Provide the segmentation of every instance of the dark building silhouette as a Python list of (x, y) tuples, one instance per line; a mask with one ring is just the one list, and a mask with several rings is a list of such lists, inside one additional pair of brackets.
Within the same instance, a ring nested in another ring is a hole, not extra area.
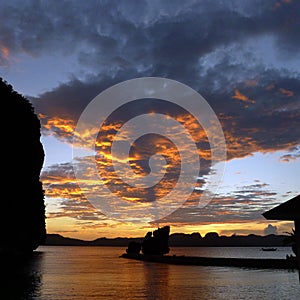
[(44, 150), (40, 141), (41, 133), (40, 121), (35, 113), (32, 105), (25, 97), (13, 90), (12, 86), (0, 78), (0, 86), (2, 121), (2, 167), (1, 165), (3, 195), (1, 201), (0, 212), (1, 210), (0, 225), (0, 253), (18, 253), (31, 252), (44, 242), (46, 235), (45, 216), (44, 193), (40, 175), (44, 160)]
[(263, 216), (268, 220), (283, 220), (294, 221), (295, 227), (294, 233), (295, 241), (294, 247), (293, 251), (295, 252), (297, 261), (298, 262), (299, 276), (299, 284), (300, 282), (300, 251), (299, 253), (300, 245), (300, 195), (298, 195), (293, 198), (267, 211), (263, 213)]

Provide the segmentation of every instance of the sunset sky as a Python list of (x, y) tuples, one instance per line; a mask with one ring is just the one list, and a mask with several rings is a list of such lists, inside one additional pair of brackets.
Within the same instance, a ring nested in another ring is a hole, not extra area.
[[(300, 162), (300, 2), (295, 0), (265, 1), (158, 1), (154, 0), (128, 1), (13, 1), (0, 1), (0, 76), (31, 101), (42, 124), (42, 141), (45, 152), (45, 161), (41, 176), (45, 192), (47, 232), (89, 240), (100, 237), (143, 236), (158, 224), (148, 224), (141, 208), (138, 212), (137, 222), (118, 221), (106, 216), (89, 202), (79, 186), (74, 173), (73, 145), (74, 132), (78, 121), (85, 108), (102, 91), (126, 80), (143, 77), (159, 77), (172, 79), (189, 86), (204, 97), (218, 117), (225, 136), (227, 153), (224, 176), (211, 202), (202, 208), (193, 205), (195, 193), (179, 208), (159, 221), (159, 225), (171, 224), (171, 232), (200, 232), (201, 236), (212, 230), (224, 235), (247, 234), (284, 233), (294, 227), (292, 222), (267, 221), (262, 216), (263, 212), (299, 194)], [(204, 190), (206, 182), (217, 171), (208, 167), (210, 151), (204, 146), (206, 139), (203, 129), (193, 127), (193, 119), (177, 110), (170, 113), (177, 121), (192, 127), (199, 146), (199, 154), (204, 163), (204, 169), (198, 180)], [(165, 148), (170, 159), (167, 163), (176, 167), (178, 154), (172, 144), (165, 140), (160, 142), (157, 138), (150, 148), (160, 151)], [(127, 112), (143, 113), (147, 106), (143, 104), (118, 112), (125, 123)], [(133, 152), (132, 156), (137, 172), (143, 174), (142, 163)], [(101, 190), (93, 190), (97, 184), (87, 181), (90, 174), (86, 174), (86, 189), (101, 194)], [(147, 114), (166, 109), (163, 104), (155, 102), (155, 107), (148, 109)], [(106, 129), (108, 134), (118, 129), (119, 123), (115, 123)], [(169, 180), (161, 183), (160, 194), (173, 179), (171, 174)], [(125, 201), (136, 201), (129, 192)], [(115, 178), (111, 179), (117, 188), (119, 183)], [(102, 139), (102, 151), (107, 139)], [(104, 163), (106, 168), (110, 161)]]

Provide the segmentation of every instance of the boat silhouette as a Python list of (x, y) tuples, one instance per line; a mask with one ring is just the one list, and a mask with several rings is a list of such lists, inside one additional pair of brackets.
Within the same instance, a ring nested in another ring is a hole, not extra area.
[(262, 251), (275, 251), (278, 249), (276, 248), (261, 248)]

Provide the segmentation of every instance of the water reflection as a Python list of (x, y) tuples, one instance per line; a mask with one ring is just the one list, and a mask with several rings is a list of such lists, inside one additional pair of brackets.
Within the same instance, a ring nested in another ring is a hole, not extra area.
[(144, 264), (144, 268), (143, 272), (144, 276), (145, 292), (145, 299), (170, 299), (169, 290), (170, 265), (166, 264), (153, 263), (149, 263), (145, 262)]
[[(101, 300), (143, 300), (160, 300), (171, 300), (186, 299), (190, 300), (209, 299), (299, 299), (299, 286), (296, 273), (285, 270), (258, 270), (252, 269), (170, 265), (144, 262), (119, 258), (122, 249), (115, 247), (65, 247), (46, 246), (39, 248), (44, 252), (36, 252), (32, 258), (21, 263), (7, 260), (4, 265), (0, 260), (1, 275), (0, 286), (0, 300)], [(202, 254), (203, 249), (191, 249), (198, 252), (198, 256)], [(246, 257), (249, 249), (241, 249)], [(181, 250), (188, 254), (188, 249)]]
[(0, 299), (11, 300), (16, 300), (20, 299), (25, 300), (29, 300), (40, 299), (42, 279), (42, 275), (43, 253), (36, 251), (29, 257), (25, 259), (17, 258), (1, 258), (1, 270), (0, 293)]

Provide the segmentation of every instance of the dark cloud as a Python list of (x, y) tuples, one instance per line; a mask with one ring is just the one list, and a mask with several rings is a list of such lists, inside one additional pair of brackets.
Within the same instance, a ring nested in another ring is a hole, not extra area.
[(245, 186), (241, 189), (233, 191), (228, 194), (220, 195), (222, 194), (215, 195), (209, 204), (204, 207), (200, 208), (189, 206), (187, 203), (173, 213), (159, 221), (159, 223), (174, 224), (174, 225), (182, 223), (183, 224), (217, 224), (241, 222), (258, 221), (264, 220), (262, 213), (267, 210), (271, 209), (274, 205), (279, 204), (276, 198), (277, 194), (268, 188), (268, 184), (256, 184)]
[[(72, 132), (81, 113), (89, 102), (103, 90), (117, 83), (137, 77), (148, 76), (165, 76), (187, 84), (201, 93), (207, 100), (219, 117), (225, 134), (229, 159), (247, 156), (255, 152), (266, 152), (291, 148), (300, 143), (299, 127), (300, 117), (299, 97), (300, 91), (300, 75), (287, 68), (277, 68), (275, 60), (273, 66), (263, 65), (249, 46), (255, 46), (254, 40), (267, 35), (276, 40), (277, 51), (281, 51), (281, 42), (284, 38), (286, 44), (295, 42), (294, 29), (296, 21), (288, 21), (297, 3), (283, 4), (276, 8), (276, 2), (269, 1), (262, 4), (251, 2), (244, 5), (205, 2), (205, 9), (196, 2), (189, 2), (183, 7), (172, 6), (171, 12), (165, 10), (164, 4), (151, 4), (152, 11), (160, 11), (160, 14), (151, 13), (140, 4), (136, 7), (129, 5), (123, 5), (113, 8), (108, 4), (100, 3), (98, 14), (102, 17), (97, 20), (95, 12), (90, 12), (84, 16), (80, 11), (75, 17), (61, 23), (61, 35), (67, 35), (67, 40), (72, 36), (75, 52), (80, 63), (91, 69), (92, 73), (83, 80), (79, 80), (74, 73), (73, 79), (32, 100), (38, 112), (46, 115), (42, 120), (45, 128), (59, 138), (72, 142)], [(223, 221), (237, 219), (235, 209), (245, 209), (241, 219), (252, 219), (265, 200), (261, 203), (256, 192), (249, 190), (234, 193), (228, 204), (223, 198), (222, 206), (218, 207), (216, 200), (200, 213), (209, 219), (212, 213)], [(275, 194), (261, 193), (259, 197), (271, 197)], [(194, 216), (194, 209), (190, 213), (188, 207), (184, 215)], [(62, 120), (70, 120), (66, 127)], [(290, 37), (285, 37), (285, 31), (290, 32)], [(225, 214), (225, 208), (232, 212)], [(64, 22), (68, 22), (71, 26), (65, 26)], [(105, 7), (105, 17), (102, 11)], [(79, 46), (79, 40), (84, 47)], [(83, 11), (87, 9), (84, 4)]]
[[(229, 159), (247, 156), (257, 151), (264, 152), (293, 149), (300, 144), (300, 108), (299, 104), (300, 86), (300, 73), (294, 70), (300, 65), (299, 47), (300, 43), (299, 1), (118, 1), (1, 1), (0, 6), (0, 65), (8, 65), (11, 54), (25, 53), (33, 57), (47, 56), (52, 59), (61, 59), (72, 56), (75, 63), (81, 66), (80, 72), (70, 67), (71, 79), (34, 98), (30, 98), (40, 116), (45, 134), (52, 134), (59, 139), (72, 143), (73, 132), (80, 115), (89, 102), (103, 90), (125, 80), (147, 76), (167, 77), (189, 85), (205, 97), (220, 119), (225, 134)], [(199, 222), (232, 222), (237, 219), (246, 220), (260, 219), (260, 213), (274, 204), (276, 194), (258, 184), (214, 200), (202, 210), (183, 207), (170, 216), (170, 220), (175, 223), (184, 220), (188, 223)], [(98, 217), (80, 191), (70, 164), (53, 166), (43, 172), (43, 180), (48, 197), (64, 199), (61, 215), (65, 215), (66, 211), (72, 211), (75, 218), (81, 213), (86, 220), (93, 220)], [(294, 151), (282, 157), (282, 161), (290, 161), (300, 156)]]
[[(241, 82), (235, 81), (229, 82), (229, 78), (217, 76), (227, 71), (224, 63), (221, 68), (217, 67), (202, 79), (201, 87), (196, 89), (205, 97), (218, 116), (224, 130), (226, 139), (229, 159), (246, 156), (254, 152), (264, 152), (287, 149), (294, 147), (300, 143), (300, 135), (297, 129), (300, 125), (300, 108), (299, 104), (300, 86), (300, 79), (292, 77), (275, 70), (262, 70), (259, 74), (256, 85), (250, 87), (247, 80)], [(48, 115), (41, 120), (45, 127), (59, 138), (72, 142), (72, 134), (79, 116), (85, 107), (96, 95), (109, 86), (112, 80), (108, 78), (93, 77), (93, 81), (85, 83), (75, 80), (41, 96), (40, 99), (32, 99), (38, 112)], [(252, 100), (252, 102), (235, 99), (237, 90), (244, 96)], [(126, 74), (120, 73), (120, 77), (113, 79), (118, 82), (127, 79)], [(63, 120), (69, 120), (72, 125), (68, 130), (66, 126), (59, 126), (59, 124), (65, 125)], [(216, 80), (221, 86), (217, 89), (212, 88)], [(194, 86), (198, 85), (196, 77)], [(238, 67), (235, 67), (236, 73), (238, 73)], [(227, 64), (228, 70), (232, 67)], [(56, 122), (54, 118), (59, 118)]]
[(283, 162), (292, 162), (299, 161), (300, 159), (300, 147), (294, 147), (290, 149), (289, 149), (291, 153), (287, 154), (284, 155), (280, 157), (280, 161)]
[(289, 3), (281, 3), (281, 6), (276, 8), (276, 1), (249, 1), (241, 3), (237, 1), (230, 2), (192, 1), (170, 1), (139, 1), (139, 3), (130, 1), (95, 1), (79, 2), (61, 1), (57, 2), (23, 1), (13, 1), (9, 3), (2, 2), (0, 8), (0, 33), (1, 43), (14, 52), (25, 52), (35, 56), (47, 54), (60, 53), (64, 55), (74, 55), (81, 64), (95, 70), (101, 69), (101, 73), (115, 77), (120, 70), (136, 69), (137, 73), (148, 71), (155, 76), (167, 76), (171, 77), (176, 74), (178, 80), (188, 80), (186, 74), (192, 76), (199, 57), (216, 49), (234, 43), (242, 45), (248, 38), (255, 38), (267, 34), (273, 36), (277, 42), (277, 47), (298, 56), (299, 34), (298, 36), (299, 20), (296, 15), (300, 5), (296, 0)]
[[(51, 51), (57, 52), (72, 48), (72, 53), (80, 63), (92, 71), (84, 80), (79, 80), (75, 74), (71, 80), (46, 93), (31, 99), (37, 111), (46, 116), (42, 120), (46, 128), (54, 133), (56, 137), (72, 141), (72, 130), (65, 131), (66, 126), (54, 126), (64, 119), (70, 121), (74, 128), (81, 113), (88, 103), (103, 90), (117, 83), (137, 77), (148, 76), (165, 76), (187, 84), (201, 93), (220, 117), (228, 142), (229, 158), (242, 157), (256, 151), (270, 151), (292, 147), (299, 143), (299, 135), (297, 129), (299, 125), (299, 74), (287, 69), (277, 69), (275, 60), (273, 68), (265, 66), (246, 45), (267, 34), (277, 40), (279, 49), (284, 39), (287, 48), (292, 49), (297, 41), (296, 29), (298, 20), (292, 17), (299, 4), (295, 1), (289, 3), (270, 1), (260, 2), (252, 1), (240, 3), (236, 2), (187, 2), (183, 5), (176, 2), (141, 2), (135, 6), (130, 1), (115, 5), (110, 2), (94, 2), (80, 3), (60, 2), (55, 5), (39, 3), (34, 8), (41, 12), (39, 23), (37, 19), (38, 13), (31, 14), (27, 13), (31, 3), (29, 0), (27, 9), (21, 13), (22, 4), (13, 12), (18, 18), (8, 21), (3, 28), (3, 44), (16, 51), (26, 51), (38, 55)], [(8, 15), (14, 6), (5, 6), (1, 13)], [(249, 102), (241, 101), (237, 95), (243, 95)], [(280, 60), (290, 59), (291, 53)], [(23, 34), (17, 34), (19, 27)], [(295, 51), (294, 60), (299, 55)], [(47, 5), (47, 10), (43, 9), (43, 5)]]
[[(147, 36), (156, 38), (164, 41), (158, 49), (158, 55), (170, 52), (169, 48), (179, 54), (186, 51), (177, 38), (183, 36), (187, 45), (193, 45), (194, 53), (198, 53), (197, 45), (201, 44), (204, 49), (211, 50), (215, 45), (235, 39), (242, 39), (246, 36), (264, 33), (273, 33), (285, 41), (285, 45), (299, 40), (298, 30), (299, 20), (296, 15), (300, 4), (295, 0), (288, 3), (282, 2), (280, 7), (276, 7), (277, 1), (248, 1), (241, 3), (237, 1), (230, 2), (192, 1), (170, 1), (137, 1), (102, 1), (74, 2), (66, 1), (52, 2), (28, 1), (13, 1), (9, 3), (1, 2), (1, 19), (4, 25), (1, 31), (4, 43), (11, 48), (16, 49), (20, 48), (35, 53), (57, 49), (66, 51), (65, 45), (70, 45), (69, 49), (75, 45), (82, 45), (86, 42), (101, 50), (115, 49), (122, 41), (115, 43), (119, 39), (145, 41)], [(140, 35), (140, 40), (136, 33), (146, 31), (144, 35)], [(140, 42), (134, 46), (140, 46)], [(166, 43), (170, 39), (170, 44)], [(173, 49), (177, 45), (181, 46)]]

